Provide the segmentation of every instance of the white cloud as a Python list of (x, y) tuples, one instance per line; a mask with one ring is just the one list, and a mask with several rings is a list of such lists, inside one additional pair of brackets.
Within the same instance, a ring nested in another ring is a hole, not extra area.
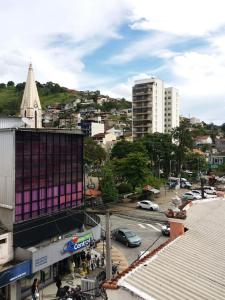
[(0, 18), (1, 38), (2, 44), (0, 50), (0, 81), (13, 80), (19, 82), (25, 80), (24, 74), (24, 69), (32, 59), (34, 64), (36, 76), (39, 81), (56, 81), (70, 87), (78, 87), (80, 75), (84, 74), (85, 66), (83, 62), (83, 58), (102, 46), (107, 40), (121, 38), (117, 28), (126, 20), (125, 13), (127, 7), (125, 3), (118, 0), (109, 1), (99, 0), (84, 0), (80, 1), (68, 0), (63, 1), (59, 0), (44, 0), (34, 1), (24, 0), (18, 1), (14, 0), (10, 0), (1, 3)]
[(128, 0), (132, 7), (132, 12), (130, 18), (132, 22), (131, 28), (142, 30), (156, 30), (181, 35), (202, 36), (216, 30), (225, 24), (224, 13), (225, 4), (223, 0), (213, 0), (215, 1), (207, 0), (192, 0), (186, 1), (182, 0), (172, 0), (168, 1), (162, 0)]
[[(224, 16), (225, 4), (224, 0), (205, 1), (201, 0), (173, 0), (169, 1), (161, 0), (94, 0), (84, 0), (80, 1), (68, 0), (40, 0), (36, 1), (24, 0), (1, 1), (0, 20), (1, 36), (0, 59), (0, 82), (5, 82), (9, 80), (20, 82), (26, 80), (27, 65), (32, 59), (37, 80), (43, 82), (51, 80), (72, 88), (88, 88), (95, 87), (118, 97), (131, 97), (131, 89), (134, 79), (145, 77), (149, 74), (163, 75), (163, 69), (172, 84), (179, 87), (182, 98), (182, 109), (211, 120), (222, 120), (223, 111), (215, 109), (211, 101), (215, 101), (217, 105), (225, 106), (225, 92), (223, 81), (225, 77), (225, 34), (219, 34), (225, 27), (225, 20)], [(104, 74), (99, 75), (89, 74), (89, 68), (85, 64), (85, 58), (103, 46), (107, 41), (121, 38), (120, 28), (124, 24), (128, 24), (136, 33), (135, 38), (140, 30), (146, 32), (146, 38), (136, 39), (108, 61), (112, 64), (106, 68), (114, 68), (118, 63), (118, 71), (108, 77)], [(147, 56), (159, 58), (162, 63), (158, 70), (151, 70), (151, 66), (146, 66), (145, 70), (149, 70), (148, 74), (140, 74), (136, 76), (128, 76), (127, 80), (119, 81), (118, 74), (120, 70), (124, 69), (123, 78), (126, 71), (125, 63)], [(174, 51), (175, 45), (194, 37), (208, 42), (208, 47), (204, 46), (186, 51)]]
[(164, 34), (159, 32), (147, 36), (139, 40), (132, 42), (125, 47), (120, 53), (111, 57), (108, 61), (110, 63), (115, 64), (126, 63), (140, 57), (144, 57), (153, 56), (157, 57), (168, 58), (175, 55), (174, 54), (173, 52), (167, 49), (168, 46), (173, 44), (175, 41), (175, 37), (169, 34)]

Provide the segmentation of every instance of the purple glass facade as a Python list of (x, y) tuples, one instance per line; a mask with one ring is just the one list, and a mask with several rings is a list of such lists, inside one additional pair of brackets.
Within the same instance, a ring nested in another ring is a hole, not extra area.
[(16, 222), (27, 220), (40, 216), (68, 208), (74, 208), (82, 205), (83, 193), (83, 138), (81, 135), (61, 133), (30, 131), (16, 131), (16, 157), (15, 155), (16, 167), (15, 171), (16, 177), (16, 185), (15, 190), (16, 194), (15, 207), (15, 218)]

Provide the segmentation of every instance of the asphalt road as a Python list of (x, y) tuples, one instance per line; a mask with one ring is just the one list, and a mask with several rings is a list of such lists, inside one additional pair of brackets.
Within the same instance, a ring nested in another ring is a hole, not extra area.
[[(161, 224), (156, 222), (144, 222), (138, 221), (116, 216), (110, 216), (111, 226), (111, 230), (115, 229), (119, 227), (124, 227), (128, 228), (137, 234), (142, 239), (142, 243), (139, 247), (131, 248), (127, 247), (119, 242), (112, 240), (112, 244), (118, 248), (124, 254), (127, 259), (129, 264), (133, 262), (137, 258), (141, 251), (145, 251), (149, 248), (149, 251), (152, 251), (168, 239), (166, 237), (162, 236), (161, 231)], [(101, 215), (102, 227), (105, 228), (105, 217)], [(148, 247), (155, 242), (155, 243), (151, 248)]]

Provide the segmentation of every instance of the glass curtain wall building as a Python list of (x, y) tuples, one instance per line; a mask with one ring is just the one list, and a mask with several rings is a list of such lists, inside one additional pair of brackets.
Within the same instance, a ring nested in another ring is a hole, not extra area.
[(46, 131), (19, 130), (15, 132), (15, 142), (16, 146), (15, 157), (15, 175), (16, 179), (15, 190), (15, 221), (16, 223), (60, 211), (66, 208), (74, 208), (83, 205), (82, 201), (83, 193), (83, 139), (82, 135), (61, 133)]

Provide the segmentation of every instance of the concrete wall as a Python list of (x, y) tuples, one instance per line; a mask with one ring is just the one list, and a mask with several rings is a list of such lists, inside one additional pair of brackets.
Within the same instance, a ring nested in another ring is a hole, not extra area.
[(104, 133), (104, 124), (102, 123), (98, 123), (92, 122), (91, 127), (91, 136), (93, 136), (100, 133)]
[(24, 127), (24, 121), (23, 123), (22, 118), (16, 117), (4, 117), (0, 118), (0, 128), (11, 128), (20, 127)]
[(3, 264), (4, 264), (12, 260), (13, 258), (13, 245), (12, 232), (7, 232), (9, 233), (5, 233), (1, 235), (0, 236), (0, 241), (6, 240), (5, 241), (4, 243), (0, 243), (0, 265)]
[(4, 226), (5, 227), (10, 231), (13, 231), (14, 213), (14, 210), (12, 208), (2, 207), (0, 203), (0, 220), (1, 222)]
[(5, 131), (0, 131), (0, 187), (0, 207), (3, 203), (4, 207), (10, 206), (9, 207), (13, 208), (15, 204), (15, 132), (13, 131), (7, 130)]

